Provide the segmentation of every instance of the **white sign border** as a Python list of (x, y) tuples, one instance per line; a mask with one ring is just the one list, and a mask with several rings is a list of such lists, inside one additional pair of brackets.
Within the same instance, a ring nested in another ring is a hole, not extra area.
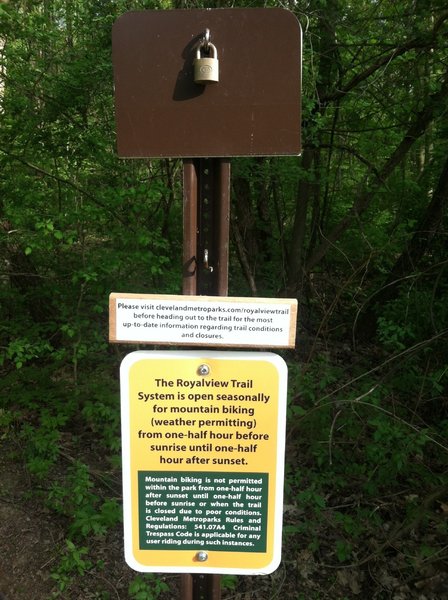
[[(144, 350), (133, 352), (125, 356), (120, 367), (121, 407), (123, 499), (123, 517), (125, 556), (126, 563), (134, 570), (140, 572), (194, 573), (249, 575), (262, 575), (269, 574), (277, 569), (281, 561), (282, 539), (284, 471), (285, 451), (288, 371), (286, 363), (279, 355), (269, 352), (204, 351), (179, 351), (171, 350), (161, 351)], [(278, 371), (279, 375), (277, 426), (277, 450), (275, 504), (273, 535), (273, 560), (262, 569), (208, 568), (199, 562), (186, 567), (149, 566), (140, 564), (135, 558), (133, 552), (133, 543), (131, 481), (132, 483), (130, 440), (131, 436), (130, 425), (130, 408), (129, 371), (136, 362), (147, 359), (186, 359), (190, 360), (195, 358), (200, 361), (208, 359), (258, 361), (267, 361), (274, 365)]]

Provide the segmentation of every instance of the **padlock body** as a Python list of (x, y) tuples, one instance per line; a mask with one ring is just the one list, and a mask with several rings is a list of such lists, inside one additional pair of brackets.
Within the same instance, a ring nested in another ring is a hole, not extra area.
[(199, 58), (196, 58), (194, 62), (194, 79), (195, 83), (204, 85), (210, 83), (215, 83), (219, 81), (219, 60), (215, 58), (207, 57), (203, 57)]

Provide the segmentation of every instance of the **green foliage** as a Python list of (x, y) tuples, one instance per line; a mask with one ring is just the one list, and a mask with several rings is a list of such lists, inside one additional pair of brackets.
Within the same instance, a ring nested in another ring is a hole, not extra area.
[(116, 500), (110, 499), (102, 501), (97, 494), (93, 492), (94, 485), (87, 465), (78, 462), (67, 469), (67, 474), (61, 482), (55, 482), (49, 490), (47, 504), (51, 509), (70, 518), (69, 535), (73, 538), (86, 539), (90, 535), (100, 536), (105, 534), (109, 529), (121, 521), (121, 507)]
[(68, 538), (65, 543), (66, 546), (64, 550), (59, 564), (56, 570), (52, 573), (51, 577), (57, 582), (58, 592), (55, 597), (59, 597), (61, 593), (63, 593), (70, 584), (74, 575), (83, 575), (92, 568), (92, 564), (88, 557), (88, 548), (85, 546), (78, 547)]
[[(121, 449), (120, 426), (120, 417), (116, 405), (116, 399), (109, 391), (101, 387), (98, 394), (96, 393), (92, 400), (87, 400), (82, 410), (82, 414), (86, 422), (93, 432), (100, 434), (100, 443), (113, 452), (117, 452)], [(103, 395), (104, 401), (101, 400)]]
[(336, 554), (338, 561), (342, 563), (348, 561), (352, 554), (352, 549), (353, 551), (352, 545), (344, 540), (336, 540)]
[(131, 583), (130, 583), (128, 592), (129, 596), (132, 600), (157, 600), (161, 594), (169, 589), (166, 583), (157, 576), (153, 574), (137, 575)]
[[(289, 365), (288, 442), (285, 489), (288, 503), (296, 509), (284, 527), (288, 547), (306, 548), (316, 561), (338, 567), (371, 563), (382, 553), (392, 552), (399, 531), (413, 530), (405, 539), (408, 558), (398, 566), (398, 578), (411, 580), (437, 557), (437, 535), (447, 535), (435, 505), (425, 497), (443, 487), (448, 429), (446, 414), (448, 316), (446, 254), (446, 203), (433, 195), (443, 181), (448, 139), (445, 121), (446, 17), (442, 1), (409, 3), (325, 2), (289, 4), (302, 23), (304, 46), (302, 116), (303, 152), (301, 157), (245, 157), (232, 159), (232, 200), (230, 284), (231, 295), (298, 295), (300, 307), (297, 352), (284, 352)], [(62, 598), (74, 579), (97, 568), (91, 550), (120, 524), (120, 425), (117, 368), (125, 350), (107, 343), (109, 292), (180, 293), (182, 266), (182, 166), (179, 160), (119, 160), (116, 156), (110, 32), (116, 17), (129, 10), (235, 6), (233, 2), (179, 2), (148, 0), (97, 2), (38, 0), (0, 3), (0, 87), (0, 303), (1, 307), (0, 356), (0, 441), (13, 444), (29, 475), (33, 497), (64, 525), (65, 542), (52, 576)], [(166, 582), (154, 575), (139, 575), (129, 585), (128, 596), (137, 600), (160, 598), (167, 592)], [(311, 591), (296, 597), (345, 597), (345, 593)], [(222, 589), (238, 592), (239, 579), (224, 575)], [(243, 2), (239, 6), (278, 6), (278, 2)], [(110, 590), (97, 592), (97, 598), (115, 597)], [(381, 568), (375, 579), (385, 580)]]
[[(350, 378), (342, 368), (325, 368), (335, 375), (316, 393), (309, 393), (306, 388), (315, 372), (315, 388), (319, 390), (317, 373), (329, 359), (317, 356), (313, 363), (303, 366), (303, 373), (294, 368), (292, 385), (295, 393), (289, 400), (290, 452), (296, 456), (298, 464), (287, 467), (286, 476), (287, 501), (297, 507), (297, 518), (290, 523), (287, 516), (284, 531), (289, 545), (293, 539), (316, 556), (324, 554), (334, 557), (333, 565), (362, 564), (376, 559), (375, 548), (366, 548), (365, 540), (382, 538), (380, 532), (389, 530), (391, 521), (400, 523), (385, 535), (383, 541), (377, 541), (382, 551), (399, 536), (399, 532), (436, 518), (436, 507), (428, 500), (427, 493), (431, 488), (443, 492), (444, 488), (438, 474), (443, 474), (448, 450), (444, 442), (444, 426), (439, 423), (436, 414), (425, 410), (425, 399), (436, 390), (440, 396), (442, 387), (433, 387), (432, 380), (445, 377), (445, 369), (434, 369), (436, 341), (428, 340), (411, 359), (402, 361), (392, 370), (386, 361), (381, 371), (371, 374), (367, 366), (357, 374), (351, 362), (355, 357), (347, 353), (346, 369), (353, 374)], [(420, 556), (433, 547), (423, 539), (420, 544), (412, 544), (412, 553)], [(414, 565), (405, 564), (407, 570), (418, 569), (418, 559)], [(394, 502), (382, 503), (384, 497), (397, 498)], [(415, 419), (417, 413), (425, 416), (425, 421)], [(408, 494), (402, 500), (403, 490)], [(398, 357), (403, 349), (397, 348)]]
[(53, 347), (46, 341), (38, 338), (34, 343), (28, 338), (23, 338), (21, 339), (14, 339), (9, 342), (0, 356), (0, 366), (3, 365), (6, 360), (12, 362), (18, 370), (25, 364), (25, 363), (37, 358), (42, 358), (51, 354)]
[(221, 578), (220, 582), (221, 584), (221, 588), (225, 590), (235, 590), (237, 586), (238, 580), (238, 578), (234, 575), (222, 575)]

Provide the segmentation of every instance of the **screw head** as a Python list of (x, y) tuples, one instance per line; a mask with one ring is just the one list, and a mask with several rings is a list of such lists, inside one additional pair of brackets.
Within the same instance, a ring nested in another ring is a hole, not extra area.
[(197, 371), (199, 375), (204, 376), (208, 375), (210, 372), (210, 367), (206, 364), (201, 364), (198, 369), (198, 371)]
[(199, 551), (198, 553), (197, 551), (196, 557), (198, 561), (203, 562), (207, 561), (208, 557), (208, 553), (204, 551)]

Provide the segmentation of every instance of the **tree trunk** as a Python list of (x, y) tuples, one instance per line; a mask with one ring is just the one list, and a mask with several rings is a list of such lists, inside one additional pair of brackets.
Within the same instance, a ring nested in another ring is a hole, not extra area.
[[(311, 205), (311, 198), (315, 199), (313, 209), (314, 216), (320, 212), (320, 173), (314, 166), (319, 163), (318, 156), (322, 133), (318, 132), (316, 141), (313, 147), (305, 148), (303, 153), (301, 165), (304, 175), (299, 182), (297, 193), (296, 207), (290, 245), (288, 255), (287, 296), (295, 296), (304, 289), (303, 280), (305, 273), (304, 266), (307, 250), (305, 246), (308, 211)], [(327, 4), (325, 10), (321, 10), (318, 19), (317, 51), (319, 58), (319, 66), (316, 78), (316, 101), (313, 114), (324, 115), (328, 103), (322, 99), (333, 90), (340, 75), (340, 62), (335, 27), (336, 18), (339, 12), (339, 0), (330, 0)]]
[(441, 226), (446, 209), (448, 198), (448, 157), (442, 169), (437, 185), (425, 212), (417, 226), (414, 234), (395, 263), (379, 292), (373, 296), (366, 306), (357, 322), (357, 338), (362, 339), (368, 339), (375, 335), (377, 322), (376, 320), (375, 305), (381, 305), (397, 297), (400, 290), (400, 284), (403, 279), (416, 271), (420, 262), (429, 248), (431, 243)]
[(331, 231), (327, 233), (307, 262), (306, 267), (307, 272), (311, 271), (324, 257), (329, 250), (351, 224), (354, 218), (359, 218), (368, 208), (374, 196), (394, 170), (405, 158), (416, 140), (423, 134), (437, 115), (440, 108), (445, 105), (446, 94), (448, 93), (448, 77), (446, 77), (439, 91), (430, 96), (427, 103), (421, 111), (417, 114), (400, 143), (395, 149), (378, 173), (378, 178), (362, 190), (350, 210)]

